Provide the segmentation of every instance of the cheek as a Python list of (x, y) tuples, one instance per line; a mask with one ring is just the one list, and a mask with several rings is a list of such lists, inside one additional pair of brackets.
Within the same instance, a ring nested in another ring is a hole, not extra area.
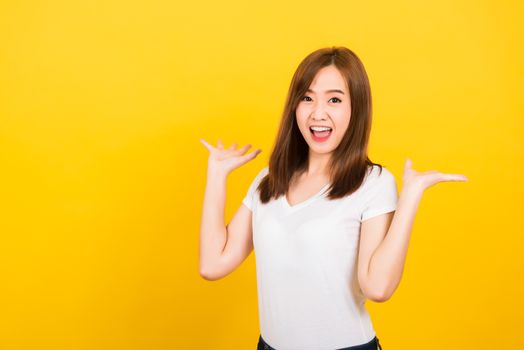
[(296, 121), (299, 127), (299, 129), (304, 130), (307, 128), (307, 114), (303, 113), (303, 111), (297, 109), (295, 115), (296, 113)]
[(338, 116), (337, 121), (338, 129), (343, 131), (343, 133), (346, 131), (349, 126), (350, 120), (351, 120), (350, 111), (344, 111)]
[(342, 122), (338, 124), (337, 123), (337, 128), (335, 136), (335, 140), (338, 142), (343, 139), (344, 135), (347, 133), (348, 127), (347, 125)]
[(302, 109), (299, 105), (299, 108), (298, 106), (295, 112), (297, 119), (303, 119), (303, 117), (306, 113), (305, 112), (303, 107)]

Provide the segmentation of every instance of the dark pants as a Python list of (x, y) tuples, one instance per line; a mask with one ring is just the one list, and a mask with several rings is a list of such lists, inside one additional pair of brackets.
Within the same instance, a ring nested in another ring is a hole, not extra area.
[[(340, 349), (335, 349), (338, 350), (375, 350), (379, 349), (381, 350), (382, 348), (377, 337), (374, 337), (371, 341), (367, 343), (354, 346), (352, 346)], [(267, 344), (260, 335), (257, 347), (257, 350), (276, 350), (276, 349)]]

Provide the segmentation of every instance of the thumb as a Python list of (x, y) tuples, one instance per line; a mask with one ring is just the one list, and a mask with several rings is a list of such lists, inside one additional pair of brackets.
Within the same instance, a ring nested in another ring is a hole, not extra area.
[(411, 159), (407, 158), (406, 160), (404, 169), (406, 170), (411, 169), (412, 165), (412, 163)]

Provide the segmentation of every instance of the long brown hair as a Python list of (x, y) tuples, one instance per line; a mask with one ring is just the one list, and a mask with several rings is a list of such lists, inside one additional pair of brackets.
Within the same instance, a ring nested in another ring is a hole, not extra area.
[(295, 112), (298, 104), (310, 85), (319, 70), (330, 65), (334, 65), (345, 79), (350, 94), (351, 104), (351, 116), (348, 128), (338, 147), (333, 152), (328, 167), (329, 173), (331, 178), (328, 199), (337, 199), (351, 194), (361, 186), (369, 166), (378, 165), (382, 172), (382, 165), (371, 162), (367, 155), (367, 151), (372, 119), (372, 102), (369, 81), (364, 67), (361, 61), (354, 52), (347, 48), (334, 46), (329, 48), (321, 48), (309, 54), (299, 65), (293, 76), (288, 92), (277, 136), (269, 161), (269, 172), (261, 181), (258, 187), (261, 202), (265, 203), (286, 193), (294, 176), (308, 169), (308, 157), (309, 147), (302, 135), (297, 125)]

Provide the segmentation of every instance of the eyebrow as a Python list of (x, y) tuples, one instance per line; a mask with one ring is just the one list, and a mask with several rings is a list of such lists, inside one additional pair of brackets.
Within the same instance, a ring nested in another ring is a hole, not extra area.
[[(344, 92), (342, 90), (338, 89), (332, 89), (324, 91), (327, 93), (337, 93), (344, 94)], [(308, 88), (307, 92), (311, 92), (316, 93), (313, 90), (309, 89)]]

